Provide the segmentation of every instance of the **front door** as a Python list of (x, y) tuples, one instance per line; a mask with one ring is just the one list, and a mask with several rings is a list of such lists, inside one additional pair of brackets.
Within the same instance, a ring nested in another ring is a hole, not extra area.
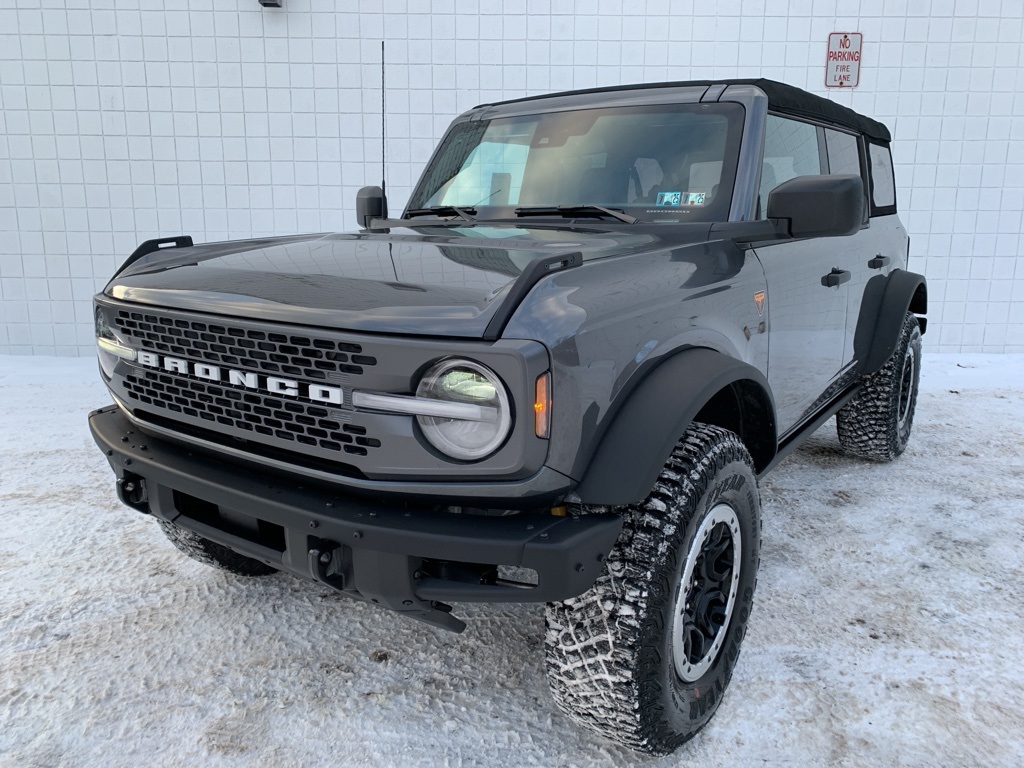
[[(766, 314), (769, 334), (768, 379), (774, 394), (780, 437), (799, 424), (821, 401), (839, 375), (845, 361), (846, 334), (851, 272), (847, 263), (849, 238), (815, 238), (770, 244), (755, 249), (764, 269), (767, 283)], [(825, 150), (824, 128), (813, 124), (777, 115), (769, 115), (766, 124), (758, 208), (760, 217), (764, 218), (769, 194), (776, 186), (795, 177), (829, 173), (829, 160)]]
[(822, 278), (832, 274), (846, 272), (820, 238), (760, 246), (756, 252), (765, 272), (767, 287), (765, 314), (767, 319), (769, 335), (768, 379), (774, 396), (780, 437), (801, 422), (837, 378), (843, 366), (846, 335), (849, 282), (841, 282), (834, 286), (824, 285)]

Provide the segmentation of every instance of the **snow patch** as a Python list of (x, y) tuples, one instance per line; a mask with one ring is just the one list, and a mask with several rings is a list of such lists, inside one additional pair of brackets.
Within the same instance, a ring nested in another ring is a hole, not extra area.
[(758, 589), (741, 657), (720, 710), (706, 730), (669, 759), (643, 759), (575, 727), (550, 701), (542, 664), (542, 607), (527, 605), (457, 605), (470, 627), (458, 637), (340, 597), (322, 586), (282, 576), (247, 581), (206, 568), (179, 555), (151, 520), (123, 508), (114, 496), (112, 474), (85, 428), (86, 411), (110, 402), (92, 360), (0, 357), (0, 520), (0, 765), (133, 765), (138, 764), (228, 766), (263, 764), (402, 766), (446, 764), (624, 766), (808, 764), (1017, 766), (1024, 743), (1024, 476), (1024, 357), (926, 354), (914, 432), (905, 456), (890, 464), (865, 463), (842, 454), (830, 423), (762, 481), (764, 536)]

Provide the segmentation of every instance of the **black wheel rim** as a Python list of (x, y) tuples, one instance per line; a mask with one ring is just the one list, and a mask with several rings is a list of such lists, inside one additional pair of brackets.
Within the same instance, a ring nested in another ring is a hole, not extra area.
[(673, 657), (676, 674), (685, 682), (694, 682), (705, 674), (720, 654), (736, 601), (739, 581), (742, 545), (738, 519), (734, 510), (725, 503), (715, 506), (702, 522), (689, 549), (683, 569), (674, 612), (672, 643)]
[(899, 383), (897, 420), (900, 428), (905, 427), (910, 415), (916, 367), (916, 353), (913, 346), (908, 346), (904, 360)]

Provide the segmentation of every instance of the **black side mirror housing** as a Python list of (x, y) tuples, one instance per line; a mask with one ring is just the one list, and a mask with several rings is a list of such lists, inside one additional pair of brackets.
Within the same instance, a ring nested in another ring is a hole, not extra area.
[(768, 196), (767, 215), (768, 219), (789, 219), (789, 235), (795, 238), (828, 237), (852, 235), (860, 229), (864, 220), (865, 205), (864, 186), (861, 177), (856, 175), (818, 175), (796, 177), (777, 186)]
[(356, 210), (357, 220), (362, 228), (367, 229), (373, 219), (385, 219), (388, 215), (387, 199), (381, 186), (365, 186), (358, 191), (356, 199)]

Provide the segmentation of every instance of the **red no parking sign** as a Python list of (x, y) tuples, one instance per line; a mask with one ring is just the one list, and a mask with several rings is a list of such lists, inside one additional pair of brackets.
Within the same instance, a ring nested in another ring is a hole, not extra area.
[(862, 43), (862, 33), (854, 33), (834, 32), (829, 35), (828, 44), (825, 85), (829, 87), (856, 87), (859, 83)]

